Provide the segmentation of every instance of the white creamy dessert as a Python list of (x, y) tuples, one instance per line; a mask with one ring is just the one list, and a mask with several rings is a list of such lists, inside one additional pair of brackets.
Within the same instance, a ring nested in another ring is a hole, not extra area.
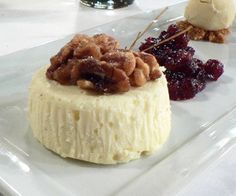
[(81, 89), (77, 86), (64, 86), (52, 80), (48, 80), (45, 76), (46, 69), (44, 67), (34, 75), (30, 86), (29, 95), (29, 119), (33, 131), (33, 135), (46, 147), (64, 157), (68, 157), (96, 163), (107, 164), (113, 164), (125, 162), (136, 159), (145, 154), (149, 154), (160, 148), (167, 139), (170, 132), (171, 117), (169, 97), (166, 80), (164, 74), (155, 81), (147, 82), (144, 86), (137, 88), (133, 88), (129, 91), (121, 94), (100, 95)]
[(234, 0), (189, 0), (188, 4), (185, 10), (185, 17), (189, 23), (190, 23), (195, 26), (202, 28), (206, 30), (215, 31), (229, 28), (232, 24), (234, 20), (236, 11), (235, 8)]

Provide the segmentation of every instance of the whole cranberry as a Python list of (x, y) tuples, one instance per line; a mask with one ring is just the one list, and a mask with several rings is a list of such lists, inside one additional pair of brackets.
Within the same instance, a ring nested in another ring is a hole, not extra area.
[(192, 57), (191, 53), (184, 51), (186, 50), (178, 49), (180, 50), (172, 51), (172, 52), (166, 59), (164, 66), (169, 70), (174, 71), (182, 71), (190, 62), (191, 64)]
[(168, 27), (167, 32), (169, 35), (170, 36), (174, 35), (179, 31), (179, 27), (178, 29), (177, 25), (173, 24)]
[(170, 79), (172, 80), (168, 81), (168, 86), (170, 98), (172, 100), (185, 100), (193, 98), (200, 90), (202, 88), (202, 84), (200, 87), (199, 85), (199, 81), (195, 79), (189, 78), (183, 78), (182, 80), (174, 79)]
[(191, 63), (184, 67), (184, 69), (182, 71), (189, 77), (195, 78), (202, 81), (205, 81), (207, 77), (207, 74), (206, 73), (203, 65), (204, 65), (202, 61), (196, 58), (193, 58), (191, 62)]
[(204, 68), (207, 74), (208, 79), (211, 80), (215, 81), (222, 75), (224, 71), (224, 67), (222, 63), (219, 61), (214, 59), (210, 59), (205, 63)]

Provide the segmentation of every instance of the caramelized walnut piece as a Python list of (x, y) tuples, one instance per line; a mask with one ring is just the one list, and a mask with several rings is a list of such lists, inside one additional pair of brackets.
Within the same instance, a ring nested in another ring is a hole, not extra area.
[(67, 44), (67, 45), (64, 46), (59, 52), (59, 53), (54, 56), (50, 58), (51, 65), (48, 69), (46, 74), (47, 78), (52, 79), (53, 79), (53, 72), (59, 68), (60, 66), (65, 64), (69, 58), (73, 56), (73, 50), (71, 46)]
[(199, 27), (194, 26), (188, 22), (186, 21), (181, 21), (177, 23), (177, 26), (182, 30), (186, 29), (191, 26), (192, 27), (188, 32), (188, 34), (191, 40), (204, 40), (216, 43), (224, 43), (225, 41), (225, 36), (229, 34), (229, 30), (228, 29), (224, 29), (215, 31), (210, 31), (203, 29)]
[(135, 68), (134, 71), (130, 77), (130, 79), (132, 86), (139, 86), (139, 87), (144, 85), (147, 81), (147, 80), (143, 72), (144, 71), (138, 68)]
[(102, 55), (101, 52), (100, 47), (98, 47), (95, 43), (89, 42), (91, 43), (88, 43), (82, 47), (80, 46), (75, 49), (73, 55), (74, 53), (74, 57), (79, 59), (86, 58), (90, 56), (91, 56), (96, 59), (98, 60), (100, 59)]
[(114, 38), (109, 36), (105, 34), (98, 34), (93, 36), (94, 43), (100, 47), (101, 49), (102, 54), (104, 54), (111, 51), (115, 50), (119, 48), (119, 43)]
[(161, 72), (159, 69), (159, 65), (154, 56), (144, 52), (133, 52), (134, 55), (136, 59), (136, 66), (133, 73), (131, 74), (130, 79), (132, 86), (142, 86), (149, 80), (154, 80), (160, 77), (161, 76)]
[(70, 76), (70, 84), (72, 85), (76, 85), (78, 80), (79, 80), (79, 65), (78, 67), (79, 63), (79, 60), (74, 59), (72, 60), (68, 60), (68, 61), (67, 65), (71, 67)]
[[(101, 50), (106, 51), (112, 50), (118, 47), (118, 42), (113, 38), (104, 34), (97, 35), (93, 37), (90, 37), (86, 35), (80, 34), (76, 34), (70, 42), (65, 45), (57, 54), (50, 59), (51, 64), (46, 73), (47, 78), (52, 80), (56, 80), (62, 84), (71, 84), (71, 82), (69, 81), (64, 81), (70, 79), (69, 75), (68, 77), (68, 72), (63, 71), (61, 71), (65, 69), (59, 67), (64, 66), (68, 63), (68, 60), (75, 58), (77, 59), (84, 58), (87, 56), (92, 56), (98, 60), (101, 56)], [(77, 82), (72, 79), (72, 84), (74, 84)], [(54, 75), (54, 73), (58, 68), (60, 70), (55, 73)], [(67, 74), (67, 77), (64, 76)]]
[(150, 71), (150, 75), (149, 73), (150, 80), (154, 80), (162, 76), (160, 75), (162, 74), (160, 70), (159, 69), (159, 64), (154, 56), (150, 54), (143, 52), (139, 52), (138, 54), (143, 61), (147, 64), (149, 65)]
[(112, 52), (107, 53), (101, 57), (101, 60), (104, 61), (108, 62), (108, 63), (117, 68), (124, 70), (127, 75), (127, 76), (131, 75), (134, 70), (136, 63), (135, 57), (131, 51), (118, 51), (120, 50)]
[[(128, 77), (124, 71), (118, 68), (114, 67), (108, 63), (102, 61), (101, 66), (104, 70), (106, 74), (107, 72), (107, 77), (111, 79), (111, 81), (114, 81), (108, 86), (110, 86), (110, 92), (114, 92), (116, 91), (121, 92), (125, 92), (129, 90), (131, 86), (130, 85), (129, 77)], [(112, 86), (112, 83), (113, 83), (114, 86)]]
[(128, 77), (123, 70), (116, 68), (105, 62), (101, 62), (94, 59), (90, 57), (86, 59), (80, 60), (79, 65), (79, 73), (78, 77), (89, 81), (92, 82), (95, 87), (96, 90), (102, 92), (125, 92), (129, 90), (130, 88), (129, 78)]
[(143, 61), (140, 57), (136, 57), (136, 68), (140, 69), (140, 71), (141, 69), (146, 79), (149, 79), (150, 69), (149, 65)]
[(148, 80), (149, 80), (150, 69), (148, 65), (139, 57), (136, 57), (136, 66), (133, 72), (130, 77), (131, 85), (134, 86), (143, 86), (147, 81)]
[(52, 75), (53, 79), (63, 85), (67, 85), (71, 84), (71, 72), (72, 66), (70, 65), (65, 65), (61, 66), (53, 72), (52, 71)]
[(78, 34), (74, 36), (72, 40), (68, 43), (54, 56), (50, 59), (51, 63), (51, 65), (58, 66), (60, 64), (67, 62), (67, 60), (73, 56), (73, 52), (75, 48), (80, 47), (80, 48), (83, 47), (89, 43), (93, 41), (93, 39), (86, 35)]
[(92, 43), (94, 42), (93, 38), (87, 35), (81, 34), (76, 34), (73, 38), (68, 44), (74, 49), (76, 49), (78, 47), (82, 48), (83, 47), (87, 45), (88, 43)]
[(55, 67), (60, 65), (60, 64), (64, 63), (70, 58), (72, 58), (74, 50), (77, 48), (83, 48), (89, 44), (94, 43), (95, 45), (99, 45), (96, 47), (101, 47), (102, 50), (108, 50), (108, 48), (112, 48), (112, 49), (118, 46), (118, 42), (113, 39), (115, 38), (111, 38), (111, 37), (104, 34), (96, 35), (94, 37), (90, 37), (86, 35), (80, 34), (78, 34), (74, 36), (72, 40), (68, 43), (54, 56), (50, 59), (51, 63), (51, 65), (55, 66)]
[(94, 90), (95, 88), (95, 87), (92, 82), (91, 82), (87, 80), (79, 80), (78, 79), (77, 84), (81, 89), (91, 90)]

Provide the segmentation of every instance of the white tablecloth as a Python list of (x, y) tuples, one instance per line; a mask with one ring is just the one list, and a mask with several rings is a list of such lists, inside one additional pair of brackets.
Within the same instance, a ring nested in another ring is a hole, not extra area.
[(78, 0), (0, 0), (0, 56), (19, 50), (36, 46), (65, 37), (66, 35), (81, 31), (95, 26), (142, 12), (142, 10), (154, 9), (179, 2), (185, 1), (183, 0), (136, 0), (135, 4), (126, 8), (115, 10), (99, 10), (86, 7), (80, 4)]
[[(145, 10), (157, 9), (158, 8), (184, 1), (185, 0), (136, 0), (134, 5), (122, 9), (114, 10), (98, 10), (85, 7), (75, 0), (0, 0), (0, 56), (8, 54), (16, 51), (41, 45), (64, 37), (67, 35), (77, 32), (105, 23), (139, 13)], [(209, 168), (199, 175), (182, 191), (180, 195), (190, 195), (223, 196), (236, 195), (236, 148), (234, 148), (228, 152)]]

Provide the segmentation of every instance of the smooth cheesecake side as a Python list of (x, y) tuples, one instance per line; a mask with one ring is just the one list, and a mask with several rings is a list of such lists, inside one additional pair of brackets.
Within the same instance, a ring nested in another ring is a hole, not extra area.
[(76, 86), (64, 86), (45, 77), (46, 68), (42, 68), (33, 76), (29, 91), (29, 118), (34, 137), (38, 139), (44, 146), (64, 157), (68, 157), (95, 163), (106, 164), (112, 164), (121, 163), (140, 158), (142, 155), (152, 153), (163, 145), (167, 139), (169, 135), (171, 127), (171, 117), (169, 96), (168, 92), (166, 79), (163, 73), (159, 79), (154, 81), (148, 82), (143, 86), (138, 88), (133, 88), (129, 91), (121, 94), (101, 95), (81, 89)]

